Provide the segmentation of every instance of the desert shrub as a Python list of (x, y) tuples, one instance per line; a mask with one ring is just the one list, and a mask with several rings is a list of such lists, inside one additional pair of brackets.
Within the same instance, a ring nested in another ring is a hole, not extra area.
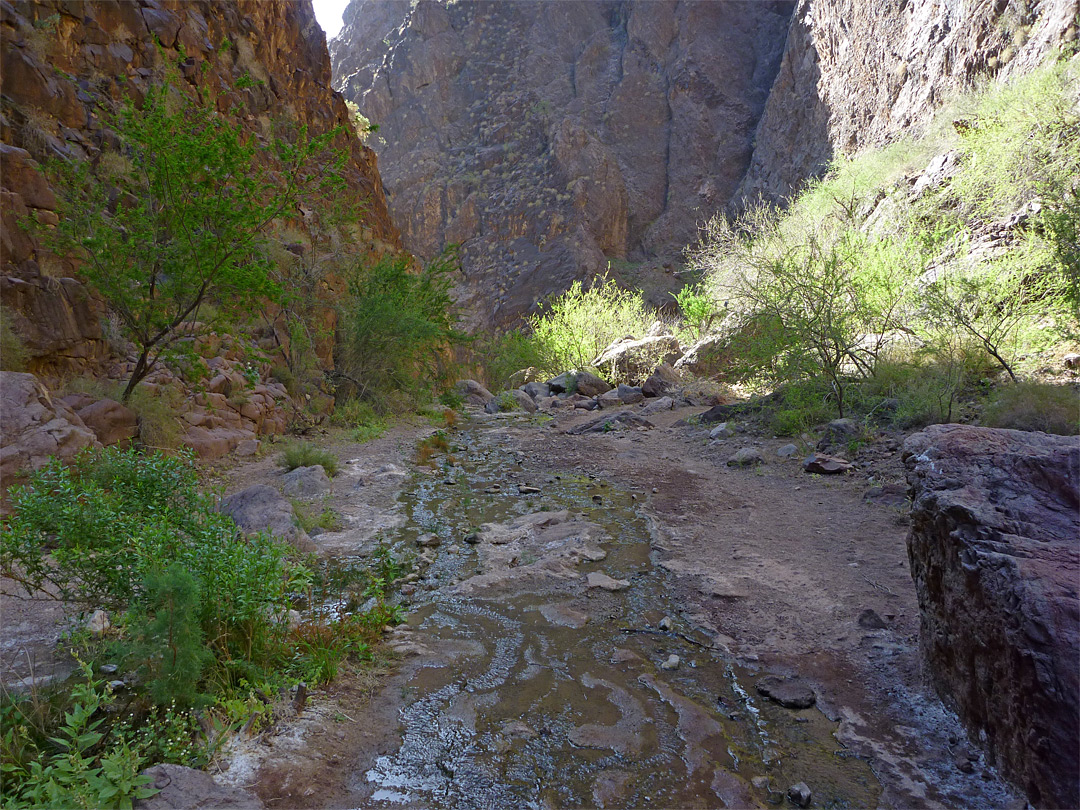
[(552, 376), (570, 369), (589, 369), (596, 358), (613, 341), (628, 336), (642, 337), (656, 318), (656, 314), (644, 302), (641, 293), (622, 289), (614, 280), (606, 279), (587, 290), (580, 281), (574, 282), (568, 290), (541, 306), (540, 314), (530, 318), (531, 340), (536, 353), (537, 368)]
[(677, 293), (672, 294), (679, 308), (685, 340), (684, 342), (692, 342), (697, 340), (707, 332), (720, 313), (720, 308), (704, 284), (696, 283), (685, 287)]
[(0, 749), (3, 755), (2, 795), (5, 807), (131, 808), (134, 800), (150, 797), (158, 792), (150, 785), (151, 777), (139, 775), (147, 757), (124, 741), (107, 740), (108, 730), (103, 725), (108, 714), (116, 708), (116, 697), (101, 680), (95, 679), (91, 665), (82, 664), (82, 682), (74, 684), (60, 720), (47, 729), (35, 723), (33, 702), (5, 696), (0, 712), (3, 722), (4, 734)]
[(126, 405), (138, 416), (139, 440), (145, 447), (160, 449), (172, 449), (180, 446), (181, 432), (181, 424), (177, 417), (183, 400), (183, 394), (177, 386), (170, 385), (160, 387), (153, 393), (142, 387), (134, 388)]
[(426, 399), (432, 388), (441, 387), (452, 375), (452, 365), (448, 360), (451, 348), (466, 341), (466, 336), (456, 328), (457, 318), (450, 293), (452, 274), (457, 271), (457, 257), (452, 251), (437, 258), (414, 273), (406, 256), (387, 257), (370, 267), (356, 269), (349, 281), (347, 298), (341, 306), (336, 356), (339, 392), (369, 401), (382, 412)]
[(131, 625), (133, 643), (129, 654), (143, 671), (151, 699), (158, 705), (178, 704), (182, 706), (198, 705), (207, 699), (197, 690), (203, 673), (213, 656), (205, 646), (203, 630), (197, 619), (202, 596), (198, 582), (191, 573), (178, 563), (159, 571), (148, 571), (142, 584), (143, 602)]
[(1040, 431), (1062, 435), (1075, 435), (1080, 432), (1080, 393), (1075, 386), (1046, 384), (1033, 381), (1021, 381), (1016, 383), (1000, 386), (993, 394), (983, 413), (982, 422), (986, 426), (1033, 431)]
[(477, 343), (473, 353), (481, 370), (481, 382), (490, 389), (497, 390), (507, 387), (515, 373), (525, 369), (539, 367), (545, 362), (537, 343), (532, 337), (519, 330), (512, 330)]
[(303, 467), (321, 465), (329, 477), (336, 475), (340, 466), (337, 456), (330, 451), (319, 447), (309, 442), (298, 441), (289, 443), (283, 450), (279, 458), (279, 464), (288, 471)]
[(175, 564), (191, 574), (202, 596), (194, 615), (218, 657), (246, 656), (273, 633), (271, 617), (287, 610), (286, 588), (295, 568), (286, 547), (260, 534), (241, 541), (234, 521), (216, 511), (214, 498), (199, 492), (191, 458), (109, 448), (103, 451), (82, 453), (69, 468), (57, 461), (32, 474), (27, 485), (12, 491), (13, 513), (0, 531), (0, 569), (36, 592), (47, 586), (59, 597), (76, 603), (118, 611), (151, 609), (146, 584)]
[[(789, 220), (768, 209), (756, 209), (734, 224), (717, 217), (707, 225), (701, 244), (689, 255), (698, 267), (709, 274), (714, 297), (728, 301), (733, 310), (734, 348), (744, 359), (746, 375), (758, 374), (778, 382), (818, 378), (828, 382), (838, 414), (844, 416), (846, 387), (853, 378), (870, 376), (889, 337), (903, 324), (905, 295), (924, 262), (916, 246), (903, 240), (871, 238), (832, 219), (803, 224), (796, 235)], [(740, 331), (750, 340), (738, 340)]]

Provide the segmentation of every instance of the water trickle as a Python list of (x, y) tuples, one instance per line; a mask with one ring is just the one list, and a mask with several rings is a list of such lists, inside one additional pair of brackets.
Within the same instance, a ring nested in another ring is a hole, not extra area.
[[(556, 479), (530, 480), (500, 434), (469, 425), (455, 437), (457, 465), (420, 478), (403, 496), (409, 520), (392, 541), (396, 548), (414, 550), (417, 536), (434, 532), (442, 541), (414, 596), (408, 635), (430, 652), (412, 670), (400, 716), (402, 735), (397, 748), (379, 757), (365, 773), (371, 807), (412, 805), (470, 808), (604, 806), (769, 806), (782, 802), (787, 786), (803, 780), (813, 788), (815, 806), (875, 807), (880, 788), (868, 765), (844, 751), (833, 735), (836, 726), (815, 709), (791, 711), (763, 700), (752, 687), (753, 674), (713, 645), (711, 638), (678, 618), (670, 631), (659, 629), (660, 617), (680, 615), (668, 589), (669, 574), (653, 564), (647, 523), (630, 494), (599, 480), (563, 473)], [(584, 577), (594, 570), (630, 584), (622, 591), (587, 587)], [(671, 655), (679, 656), (676, 669), (660, 668)], [(479, 544), (464, 540), (479, 533)]]

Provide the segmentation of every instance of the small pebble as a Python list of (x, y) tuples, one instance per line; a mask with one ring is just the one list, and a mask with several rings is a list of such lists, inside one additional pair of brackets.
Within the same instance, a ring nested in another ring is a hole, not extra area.
[(674, 623), (670, 616), (666, 616), (661, 619), (658, 626), (660, 630), (667, 632), (672, 632), (674, 627)]

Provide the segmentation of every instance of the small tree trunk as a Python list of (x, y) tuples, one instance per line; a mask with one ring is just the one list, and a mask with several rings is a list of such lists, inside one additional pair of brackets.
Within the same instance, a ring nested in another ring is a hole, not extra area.
[(135, 368), (122, 396), (121, 400), (125, 405), (128, 401), (133, 391), (140, 381), (146, 376), (150, 369), (147, 361), (149, 353), (149, 348), (145, 348), (140, 355), (137, 361)]

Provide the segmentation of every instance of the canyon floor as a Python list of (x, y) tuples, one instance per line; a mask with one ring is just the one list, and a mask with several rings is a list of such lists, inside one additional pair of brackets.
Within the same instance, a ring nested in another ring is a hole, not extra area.
[[(474, 415), (450, 432), (450, 451), (427, 467), (413, 463), (416, 441), (434, 429), (402, 426), (363, 446), (327, 438), (345, 465), (325, 503), (345, 517), (346, 529), (314, 537), (322, 553), (339, 561), (369, 555), (381, 538), (399, 553), (417, 553), (418, 580), (408, 587), (408, 621), (389, 634), (381, 666), (344, 675), (274, 734), (237, 741), (216, 763), (219, 779), (254, 789), (268, 807), (438, 806), (443, 807), (729, 807), (790, 805), (788, 789), (801, 782), (811, 789), (811, 807), (1023, 807), (1024, 803), (985, 761), (925, 680), (918, 651), (919, 611), (907, 564), (899, 434), (885, 434), (859, 451), (855, 471), (843, 476), (813, 476), (775, 451), (785, 443), (748, 423), (730, 438), (715, 441), (692, 418), (704, 409), (685, 408), (651, 416), (655, 427), (578, 435), (566, 431), (595, 416), (577, 410), (549, 420), (533, 415)], [(219, 473), (229, 491), (281, 475), (267, 458)], [(788, 708), (758, 692), (759, 681), (777, 675), (791, 691), (817, 697), (811, 708)], [(767, 462), (753, 468), (728, 467), (729, 456), (742, 447), (757, 447)]]

